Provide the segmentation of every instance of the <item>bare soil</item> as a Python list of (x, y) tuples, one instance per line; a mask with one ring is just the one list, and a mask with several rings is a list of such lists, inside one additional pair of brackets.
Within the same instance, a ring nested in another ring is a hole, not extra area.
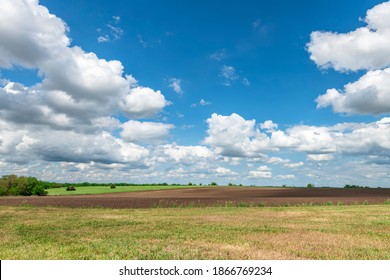
[(310, 203), (317, 204), (333, 203), (356, 204), (368, 203), (370, 204), (381, 203), (390, 200), (390, 189), (349, 189), (327, 188), (267, 188), (245, 187), (213, 187), (209, 188), (199, 188), (134, 192), (91, 195), (53, 196), (48, 196), (40, 197), (36, 196), (24, 197), (0, 197), (0, 206), (16, 206), (21, 205), (44, 206), (79, 207), (129, 208), (171, 207), (180, 206), (200, 206), (239, 205), (240, 203), (257, 204), (261, 203), (267, 206), (290, 205), (306, 204)]

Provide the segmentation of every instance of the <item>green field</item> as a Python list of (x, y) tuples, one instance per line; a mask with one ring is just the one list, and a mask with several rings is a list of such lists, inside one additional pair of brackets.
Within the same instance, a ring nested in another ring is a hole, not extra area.
[(49, 195), (72, 195), (99, 194), (112, 193), (127, 192), (144, 191), (159, 190), (178, 189), (200, 187), (211, 187), (209, 186), (198, 186), (180, 185), (182, 186), (177, 185), (173, 186), (169, 185), (165, 186), (160, 186), (157, 185), (153, 186), (116, 186), (116, 188), (112, 189), (108, 186), (77, 186), (75, 191), (66, 191), (66, 187), (47, 189)]
[(253, 207), (165, 208), (143, 209), (98, 209), (62, 208), (51, 207), (43, 208), (25, 206), (15, 207), (0, 207), (0, 259), (189, 259), (390, 259), (390, 205), (352, 205), (348, 206)]

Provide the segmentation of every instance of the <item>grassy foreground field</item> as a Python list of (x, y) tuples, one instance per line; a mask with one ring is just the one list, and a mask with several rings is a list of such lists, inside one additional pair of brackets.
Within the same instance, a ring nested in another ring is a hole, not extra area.
[(39, 208), (26, 206), (14, 207), (0, 207), (0, 259), (183, 259), (390, 259), (390, 205), (351, 205), (349, 206), (318, 206), (246, 208), (234, 207), (127, 209), (103, 209), (57, 208), (53, 207)]
[[(194, 188), (194, 186), (182, 185), (181, 186), (177, 185), (173, 186), (171, 185), (163, 186), (156, 185), (152, 186), (116, 186), (116, 188), (112, 189), (108, 186), (77, 186), (75, 191), (66, 191), (66, 187), (47, 189), (49, 195), (75, 195), (96, 194), (116, 193), (125, 192), (148, 191), (155, 190), (164, 190), (177, 189)], [(204, 187), (211, 187), (209, 186), (195, 186), (195, 187), (199, 188)]]

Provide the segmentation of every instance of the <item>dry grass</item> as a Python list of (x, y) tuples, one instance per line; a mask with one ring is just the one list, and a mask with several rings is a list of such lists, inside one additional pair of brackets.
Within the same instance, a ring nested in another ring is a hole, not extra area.
[(241, 208), (236, 207), (153, 209), (97, 209), (14, 207), (0, 207), (0, 259), (390, 259), (390, 205), (355, 205), (353, 206), (320, 206)]

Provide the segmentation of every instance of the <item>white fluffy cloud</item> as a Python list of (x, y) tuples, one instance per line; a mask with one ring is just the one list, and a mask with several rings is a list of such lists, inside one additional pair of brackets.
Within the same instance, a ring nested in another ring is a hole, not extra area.
[(43, 61), (54, 58), (56, 54), (54, 51), (60, 50), (67, 47), (70, 43), (70, 39), (66, 35), (67, 28), (62, 20), (50, 14), (46, 7), (38, 5), (38, 0), (27, 0), (23, 1), (9, 0), (1, 0), (2, 11), (0, 17), (0, 37), (2, 38), (0, 46), (0, 66), (10, 68), (14, 65), (19, 65), (30, 68), (34, 68)]
[(342, 91), (333, 88), (328, 90), (324, 95), (320, 95), (316, 100), (317, 104), (317, 108), (321, 108), (331, 106), (335, 112), (339, 113), (356, 114), (371, 114), (375, 115), (387, 113), (390, 113), (390, 92), (389, 88), (390, 84), (390, 56), (390, 24), (388, 19), (390, 16), (390, 1), (378, 5), (368, 11), (365, 20), (368, 26), (359, 28), (354, 31), (343, 34), (328, 32), (312, 32), (311, 39), (307, 46), (308, 50), (311, 54), (310, 58), (321, 68), (333, 68), (338, 71), (342, 71), (368, 69), (369, 71), (357, 81), (346, 85)]
[(342, 34), (331, 32), (316, 31), (311, 34), (311, 41), (308, 43), (307, 48), (311, 55), (310, 57), (315, 63), (321, 67), (327, 68), (331, 67), (339, 71), (367, 69), (378, 69), (390, 66), (390, 24), (388, 19), (390, 15), (390, 2), (386, 2), (376, 6), (368, 11), (365, 20), (368, 26), (359, 28), (354, 31), (348, 33)]
[(295, 168), (302, 167), (304, 164), (304, 162), (300, 161), (302, 162), (290, 163), (286, 163), (285, 166), (289, 168)]
[(230, 169), (223, 167), (219, 167), (215, 169), (215, 174), (216, 172), (217, 176), (225, 177), (226, 176), (232, 176), (237, 175), (237, 172), (233, 171)]
[[(123, 77), (123, 65), (118, 61), (109, 61), (99, 58), (92, 52), (87, 53), (79, 47), (70, 45), (70, 40), (66, 34), (67, 27), (63, 21), (50, 13), (46, 8), (38, 4), (38, 1), (28, 0), (2, 0), (2, 12), (0, 16), (0, 36), (5, 39), (0, 42), (0, 66), (9, 68), (15, 65), (37, 69), (44, 78), (42, 82), (30, 88), (23, 88), (23, 94), (16, 97), (6, 97), (3, 91), (1, 98), (6, 98), (9, 107), (25, 103), (40, 107), (35, 109), (34, 114), (42, 115), (41, 111), (50, 112), (50, 117), (85, 122), (91, 122), (92, 118), (105, 116), (114, 112), (119, 105), (128, 116), (139, 118), (152, 116), (158, 113), (168, 104), (161, 92), (138, 86), (134, 87), (135, 80), (130, 76)], [(36, 118), (32, 116), (32, 123)], [(8, 95), (11, 92), (4, 90)]]
[(155, 91), (153, 89), (145, 87), (136, 87), (131, 90), (130, 94), (126, 96), (124, 101), (121, 105), (122, 111), (130, 117), (135, 118), (147, 118), (155, 116), (158, 113), (166, 106), (170, 104), (161, 93), (159, 90)]
[(269, 120), (265, 121), (266, 122), (260, 124), (260, 128), (266, 130), (268, 131), (266, 132), (271, 132), (278, 128), (278, 125), (274, 123), (273, 122), (272, 120)]
[(331, 154), (308, 154), (307, 157), (308, 160), (313, 161), (328, 161), (333, 159), (335, 157)]
[(194, 164), (199, 163), (200, 160), (214, 159), (214, 154), (211, 150), (206, 147), (202, 146), (181, 146), (174, 143), (172, 144), (167, 144), (157, 147), (156, 156), (157, 154), (156, 160), (165, 162), (166, 161), (172, 161), (177, 163), (190, 164)]
[(173, 128), (174, 126), (170, 124), (159, 123), (149, 122), (142, 122), (130, 120), (122, 125), (123, 129), (120, 134), (122, 139), (129, 142), (140, 143), (158, 143), (160, 142), (169, 136), (169, 130)]
[[(131, 122), (122, 125), (113, 115), (123, 113), (132, 118), (150, 118), (162, 111), (165, 106), (169, 104), (161, 92), (138, 85), (136, 80), (130, 75), (124, 75), (124, 68), (121, 62), (114, 60), (108, 61), (98, 57), (94, 52), (86, 52), (80, 47), (71, 45), (71, 40), (66, 34), (68, 27), (61, 19), (52, 14), (36, 0), (0, 0), (1, 11), (0, 19), (0, 67), (12, 69), (13, 67), (37, 69), (42, 81), (30, 87), (14, 81), (2, 81), (3, 86), (0, 90), (0, 153), (4, 162), (16, 162), (25, 163), (36, 160), (81, 163), (94, 162), (102, 164), (123, 164), (133, 168), (144, 167), (150, 152), (145, 148), (135, 144), (145, 141), (153, 142), (165, 137), (173, 126), (168, 124)], [(122, 136), (128, 143), (114, 136), (112, 131), (123, 128)], [(118, 36), (118, 30), (112, 25), (107, 27)], [(116, 16), (115, 23), (120, 20)]]
[(331, 89), (327, 90), (326, 94), (319, 96), (316, 100), (318, 109), (319, 108), (331, 106), (335, 112), (339, 113), (358, 114), (371, 114), (376, 115), (390, 112), (390, 67), (383, 70), (370, 71), (357, 81), (346, 85), (343, 92), (341, 92), (335, 89)]
[(261, 166), (256, 169), (257, 170), (249, 171), (249, 177), (252, 178), (272, 178), (272, 174), (271, 169), (270, 169), (266, 166)]
[(145, 165), (144, 160), (149, 154), (148, 150), (140, 146), (130, 143), (126, 143), (106, 132), (91, 134), (78, 133), (71, 131), (44, 129), (35, 130), (29, 129), (19, 129), (8, 125), (8, 128), (1, 126), (0, 135), (0, 153), (5, 161), (10, 162), (28, 162), (38, 159), (51, 162), (71, 162), (84, 163), (92, 161), (105, 164), (118, 163), (124, 163), (139, 167)]
[(204, 140), (204, 143), (215, 147), (218, 154), (225, 156), (242, 157), (257, 157), (261, 155), (261, 152), (272, 150), (267, 136), (256, 128), (255, 120), (246, 120), (237, 114), (234, 113), (229, 116), (224, 116), (216, 114), (212, 114), (211, 118), (207, 119), (208, 127), (207, 131), (208, 135)]
[[(280, 130), (269, 131), (267, 135), (256, 129), (256, 120), (247, 120), (236, 114), (229, 116), (223, 116), (214, 114), (207, 121), (209, 126), (208, 135), (203, 142), (213, 147), (218, 155), (233, 157), (242, 157), (265, 158), (261, 152), (285, 150), (290, 151), (307, 153), (307, 160), (317, 161), (332, 160), (335, 154), (367, 156), (380, 156), (382, 161), (384, 157), (390, 158), (390, 118), (384, 118), (376, 122), (364, 124), (365, 123), (344, 123), (333, 126), (313, 126), (299, 125), (290, 127), (284, 131)], [(292, 163), (279, 158), (273, 157), (268, 160), (269, 163), (285, 164), (286, 167), (293, 168), (304, 166), (303, 162)]]

